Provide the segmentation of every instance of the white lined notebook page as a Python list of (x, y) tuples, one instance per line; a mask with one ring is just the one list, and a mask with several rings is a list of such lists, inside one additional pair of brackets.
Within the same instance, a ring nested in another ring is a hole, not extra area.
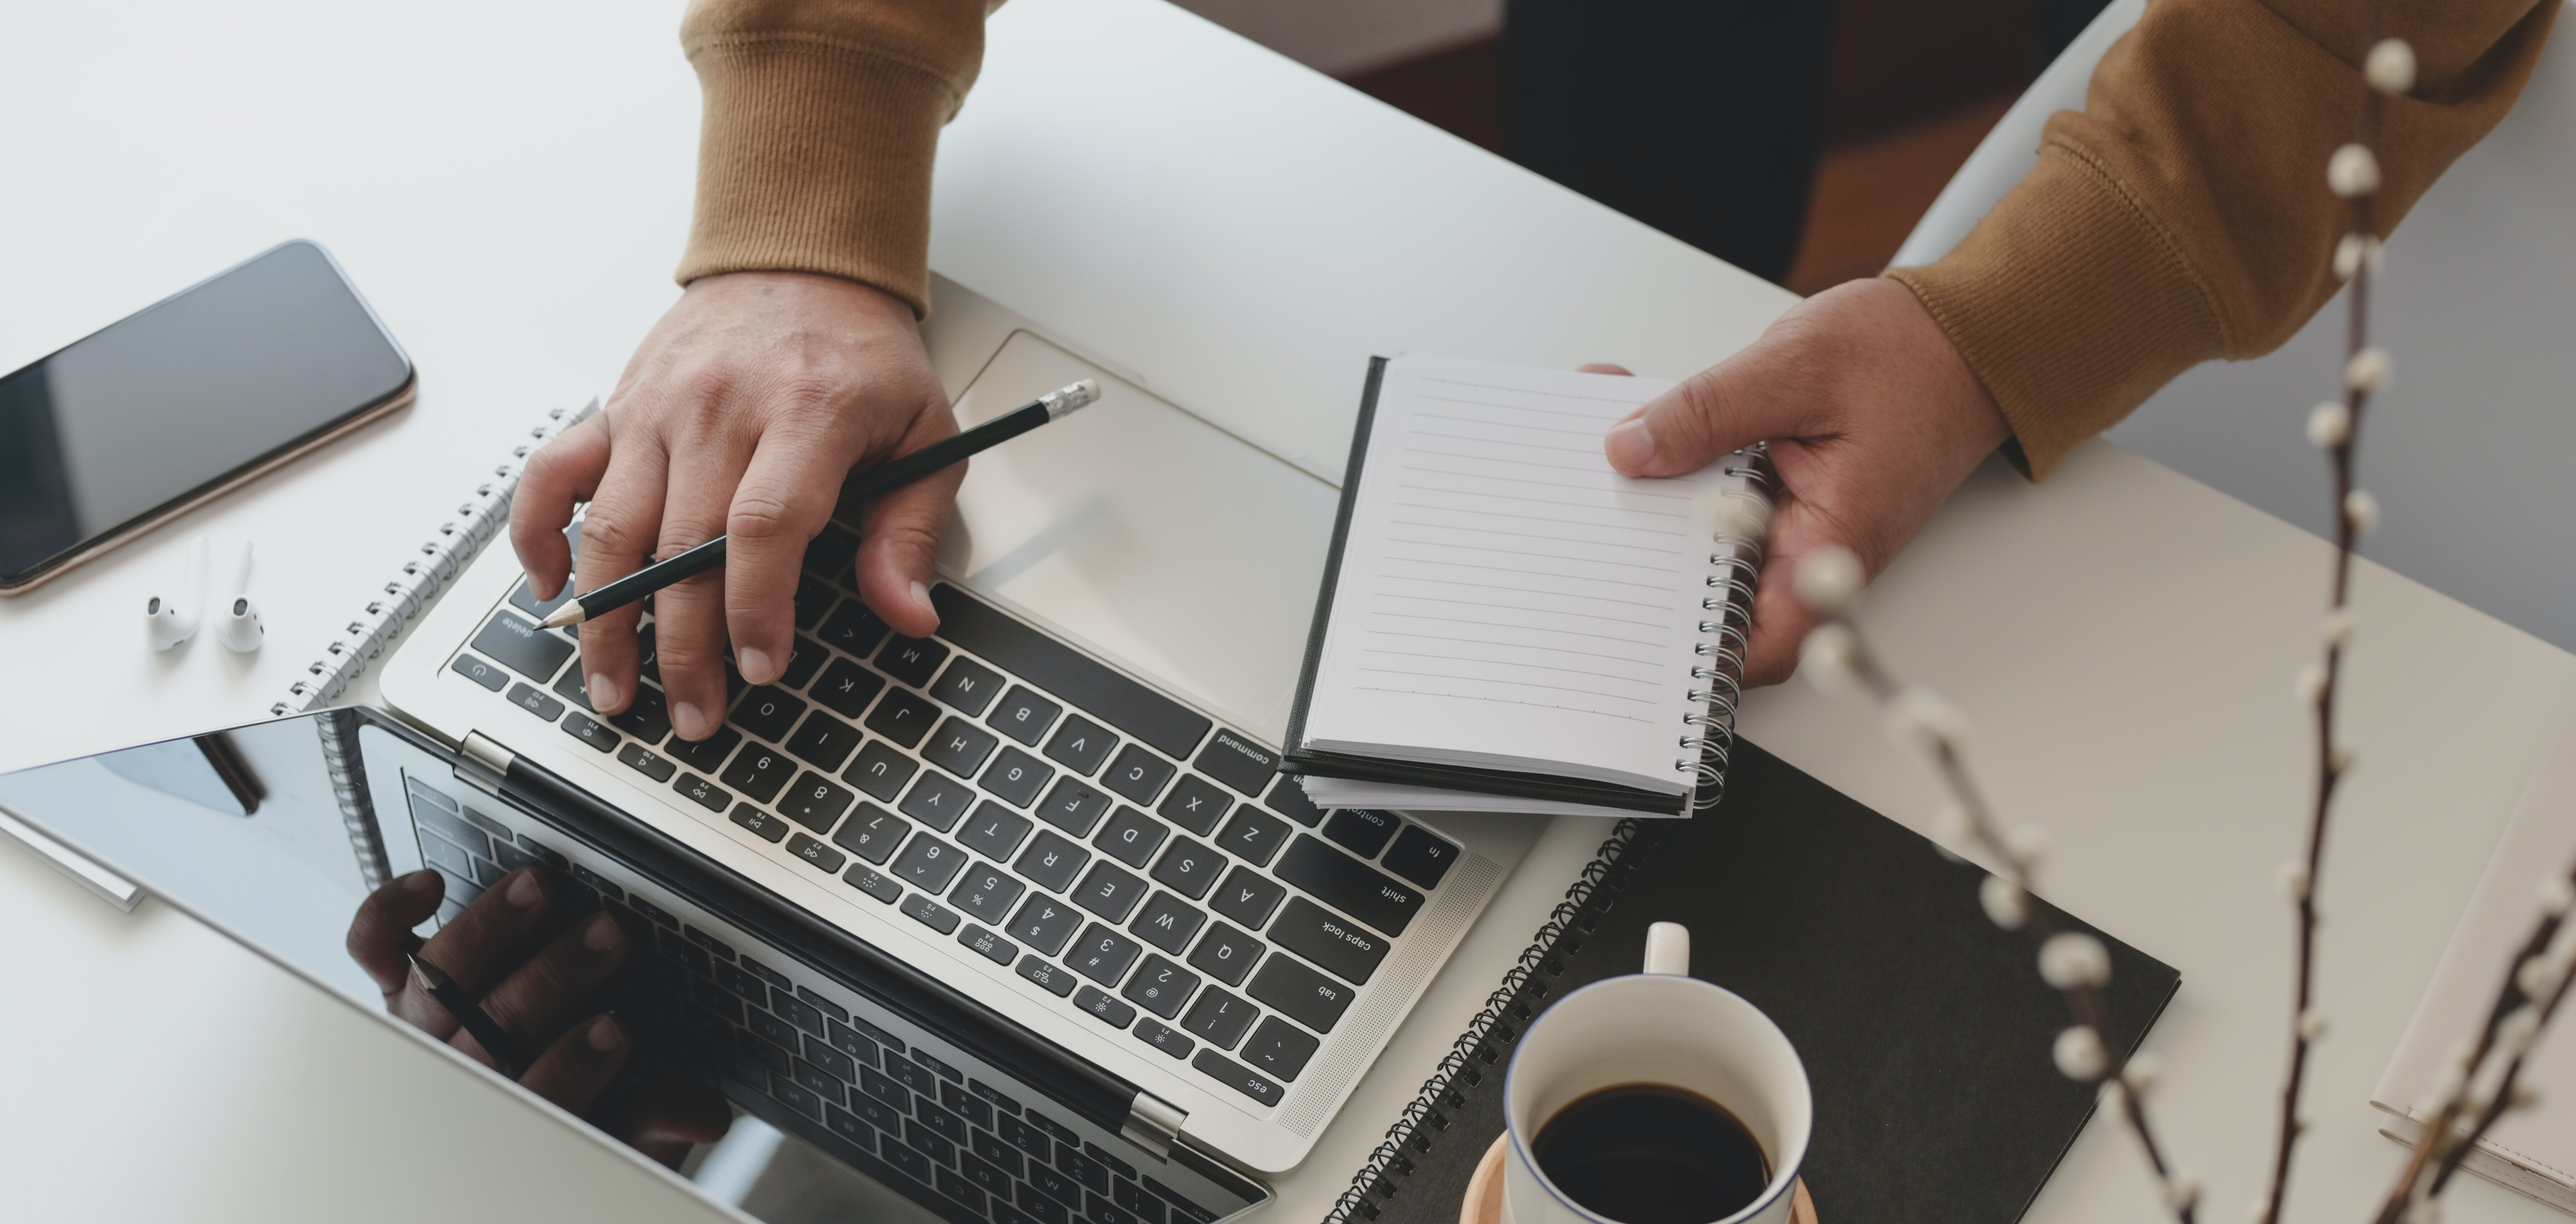
[(1514, 367), (1431, 357), (1390, 360), (1382, 380), (1305, 731), (1308, 748), (1394, 758), (1549, 773), (1681, 793), (1689, 778), (1673, 766), (1685, 728), (1700, 590), (1709, 568), (1695, 528), (1695, 481), (1626, 479), (1608, 468), (1600, 441), (1610, 425), (1671, 384), (1665, 381)]

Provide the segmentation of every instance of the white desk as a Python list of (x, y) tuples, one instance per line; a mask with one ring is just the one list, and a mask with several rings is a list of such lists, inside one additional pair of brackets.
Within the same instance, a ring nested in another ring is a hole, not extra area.
[[(0, 194), (0, 368), (11, 368), (288, 233), (330, 243), (425, 370), (419, 407), (0, 613), (0, 768), (256, 717), (399, 546), (436, 523), (461, 478), (536, 411), (603, 386), (665, 302), (689, 196), (695, 88), (673, 40), (677, 6), (452, 5), (397, 11), (271, 1), (220, 13), (47, 6), (0, 17), (0, 41), (23, 52), (0, 82), (0, 159), (15, 190)], [(1787, 298), (1335, 87), (1139, 0), (1020, 0), (995, 20), (992, 61), (942, 176), (940, 268), (1109, 357), (1184, 335), (1211, 361), (1268, 362), (1282, 391), (1274, 403), (1194, 403), (1187, 362), (1141, 370), (1160, 392), (1312, 465), (1333, 466), (1350, 388), (1330, 385), (1338, 348), (1443, 350), (1553, 362), (1605, 357), (1678, 374), (1742, 344)], [(2286, 1011), (2287, 920), (2269, 881), (2295, 843), (2304, 727), (2286, 694), (2312, 639), (2325, 554), (2313, 539), (2112, 447), (2092, 447), (2041, 489), (1986, 470), (1875, 589), (1866, 619), (1900, 668), (1945, 692), (1979, 723), (1978, 762), (2005, 812), (2052, 826), (2051, 896), (2183, 969), (2184, 988), (2151, 1039), (2170, 1070), (2159, 1113), (2182, 1162), (2208, 1179), (2213, 1220), (2255, 1193)], [(457, 1209), (424, 1184), (460, 1184), (495, 1218), (707, 1219), (718, 1215), (535, 1111), (476, 1086), (393, 1033), (155, 903), (121, 916), (17, 850), (0, 850), (0, 1100), (0, 1212), (31, 1219), (447, 1219)], [(2353, 739), (2361, 754), (2322, 894), (2331, 913), (2320, 984), (2337, 1029), (2317, 1060), (2298, 1194), (2315, 1219), (2354, 1218), (2398, 1160), (2363, 1103), (2528, 769), (2576, 699), (2576, 660), (2399, 579), (2365, 569)], [(977, 184), (1015, 184), (1054, 147), (1036, 98), (1052, 52), (1076, 38), (1098, 42), (1082, 104), (1178, 116), (1218, 146), (1131, 141), (1125, 171), (1171, 178), (1171, 211), (1146, 223), (1069, 206), (1060, 245), (959, 244), (978, 221)], [(1318, 1216), (1604, 831), (1572, 819), (1550, 830), (1303, 1169), (1280, 1183), (1280, 1221)], [(143, 654), (127, 614), (197, 533), (258, 537), (273, 647), (249, 666), (200, 641), (177, 659)], [(1257, 242), (1366, 256), (1371, 271), (1311, 349), (1271, 345), (1259, 320), (1190, 310), (1224, 285), (1227, 263), (1168, 261), (1132, 276), (1139, 237), (1205, 254)], [(1931, 793), (1861, 711), (1794, 688), (1755, 698), (1746, 730), (1787, 759), (1902, 821), (1923, 821)], [(2157, 1220), (2126, 1136), (2090, 1127), (2033, 1209), (2036, 1220)], [(1207, 167), (1258, 168), (1226, 140), (1300, 163), (1350, 193), (1349, 211), (1293, 214)], [(2538, 1205), (2474, 1180), (2457, 1187), (2453, 1218), (2550, 1220)]]

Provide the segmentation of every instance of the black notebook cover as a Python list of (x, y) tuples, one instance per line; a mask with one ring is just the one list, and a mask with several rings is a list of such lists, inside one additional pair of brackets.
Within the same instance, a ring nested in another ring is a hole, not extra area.
[[(1692, 931), (1692, 974), (1736, 991), (1770, 1015), (1798, 1048), (1815, 1094), (1816, 1126), (1803, 1176), (1823, 1222), (1999, 1223), (2018, 1219), (2095, 1107), (2096, 1087), (2068, 1080), (2053, 1067), (2052, 1042), (2071, 1021), (2063, 998), (2039, 979), (2031, 939), (1993, 926), (1977, 900), (1983, 869), (1942, 856), (1929, 841), (1740, 740), (1720, 806), (1690, 821), (1628, 821), (1534, 946), (1350, 1188), (1330, 1219), (1388, 1224), (1453, 1224), (1473, 1169), (1501, 1129), (1501, 1090), (1513, 1040), (1544, 1004), (1590, 981), (1638, 971), (1650, 922), (1680, 921)], [(2110, 1045), (2132, 1051), (2179, 986), (2177, 971), (2070, 916), (2065, 926), (2100, 934), (2112, 957)]]

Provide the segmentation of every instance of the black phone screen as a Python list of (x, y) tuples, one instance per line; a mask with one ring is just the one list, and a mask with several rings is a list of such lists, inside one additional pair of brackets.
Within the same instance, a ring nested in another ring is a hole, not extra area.
[(410, 362), (320, 246), (299, 239), (269, 251), (0, 379), (0, 588), (19, 582), (96, 540), (401, 393), (412, 379)]

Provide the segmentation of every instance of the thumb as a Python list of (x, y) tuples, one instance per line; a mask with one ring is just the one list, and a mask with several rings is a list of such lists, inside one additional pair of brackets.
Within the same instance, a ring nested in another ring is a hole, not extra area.
[(1614, 469), (1632, 477), (1669, 477), (1695, 471), (1721, 456), (1756, 442), (1797, 434), (1801, 423), (1795, 403), (1777, 394), (1779, 387), (1796, 383), (1775, 366), (1766, 345), (1759, 344), (1681, 382), (1611, 428), (1604, 440), (1605, 455)]

